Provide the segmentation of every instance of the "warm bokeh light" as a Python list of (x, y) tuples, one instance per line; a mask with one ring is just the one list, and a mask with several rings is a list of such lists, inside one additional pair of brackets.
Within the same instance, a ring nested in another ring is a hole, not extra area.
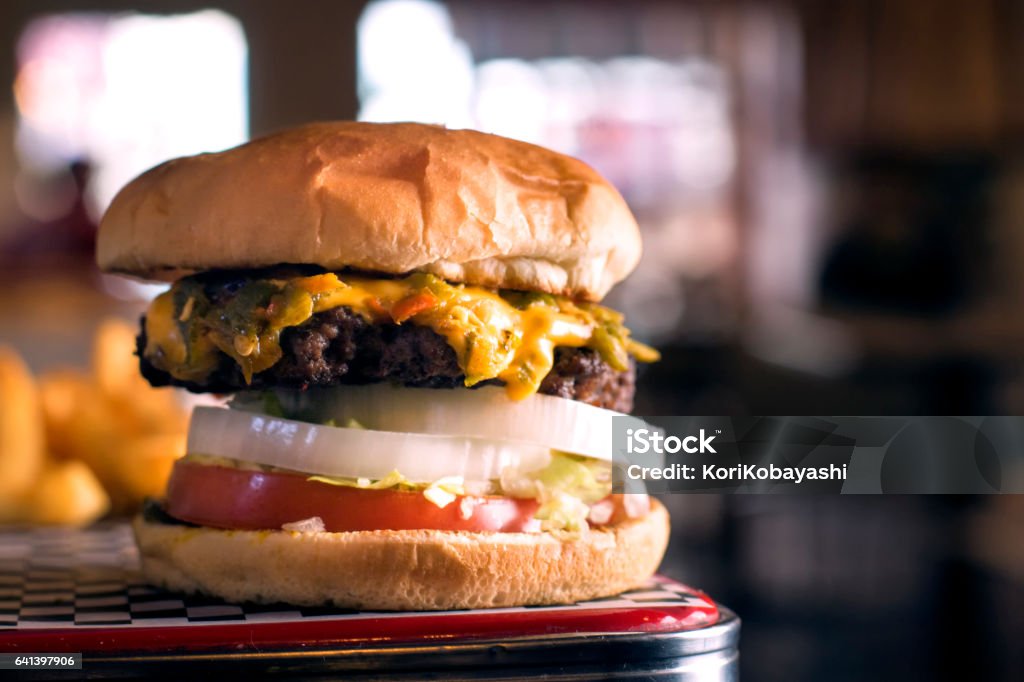
[(30, 172), (45, 174), (66, 166), (71, 160), (86, 159), (96, 168), (88, 190), (94, 212), (100, 212), (125, 182), (141, 171), (171, 157), (225, 148), (243, 142), (247, 135), (247, 46), (240, 22), (222, 11), (209, 10), (185, 15), (171, 16), (76, 14), (46, 16), (32, 22), (23, 33), (17, 49), (19, 68), (14, 87), (19, 114), (18, 144), (23, 163)]
[(466, 45), (455, 38), (447, 10), (439, 3), (426, 0), (389, 0), (371, 3), (361, 17), (358, 27), (359, 87), (362, 104), (359, 119), (370, 121), (411, 120), (455, 126), (470, 126), (468, 110), (472, 79), (472, 61)]

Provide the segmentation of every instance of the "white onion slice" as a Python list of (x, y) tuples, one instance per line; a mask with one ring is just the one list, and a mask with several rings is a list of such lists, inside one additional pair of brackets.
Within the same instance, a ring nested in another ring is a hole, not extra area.
[[(368, 385), (277, 392), (278, 397), (288, 414), (300, 415), (303, 420), (320, 423), (333, 419), (339, 425), (353, 419), (368, 429), (517, 441), (608, 461), (612, 459), (612, 418), (635, 419), (638, 427), (644, 425), (640, 419), (572, 400), (537, 393), (521, 401), (511, 401), (501, 387), (484, 387), (472, 390), (411, 388), (383, 383)], [(238, 395), (232, 403), (234, 409), (260, 411), (262, 404), (250, 397)]]
[(243, 411), (199, 406), (193, 412), (188, 438), (188, 453), (223, 457), (319, 475), (350, 478), (382, 479), (395, 470), (411, 481), (425, 483), (452, 476), (461, 476), (470, 482), (497, 479), (504, 468), (514, 467), (522, 471), (532, 471), (545, 467), (551, 459), (548, 447), (492, 439), (457, 437), (326, 426)]

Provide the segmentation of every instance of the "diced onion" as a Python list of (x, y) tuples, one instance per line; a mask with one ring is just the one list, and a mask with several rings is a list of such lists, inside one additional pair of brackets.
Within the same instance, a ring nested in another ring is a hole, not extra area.
[(430, 486), (423, 491), (423, 495), (432, 503), (442, 509), (456, 500), (457, 496), (453, 493), (447, 491), (440, 487)]
[[(644, 426), (640, 419), (573, 400), (537, 394), (520, 401), (511, 401), (501, 387), (484, 387), (476, 389), (427, 389), (381, 384), (314, 389), (303, 391), (279, 391), (277, 395), (286, 413), (312, 422), (345, 424), (353, 420), (369, 429), (384, 431), (431, 434), (521, 442), (608, 461), (612, 459), (612, 419), (635, 420), (634, 426)], [(232, 403), (234, 409), (259, 411), (263, 404), (250, 396), (238, 395)]]
[(316, 516), (294, 522), (286, 523), (282, 525), (282, 530), (289, 531), (309, 533), (322, 532), (325, 530), (325, 525), (321, 517)]
[(625, 513), (630, 518), (638, 518), (646, 515), (650, 510), (650, 498), (645, 494), (627, 494), (622, 497)]
[(333, 427), (236, 410), (198, 406), (193, 413), (188, 439), (188, 453), (222, 457), (330, 477), (381, 480), (396, 470), (412, 482), (429, 483), (457, 475), (468, 481), (484, 481), (500, 478), (501, 471), (509, 466), (525, 472), (540, 469), (550, 462), (550, 448), (533, 444), (492, 439)]
[(597, 502), (590, 507), (588, 518), (589, 522), (600, 525), (608, 522), (611, 518), (614, 512), (614, 504), (611, 499), (606, 499)]

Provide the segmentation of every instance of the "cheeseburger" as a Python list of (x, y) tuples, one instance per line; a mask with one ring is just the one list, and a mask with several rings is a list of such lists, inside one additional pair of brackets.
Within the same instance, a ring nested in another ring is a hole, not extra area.
[(97, 258), (103, 270), (172, 284), (148, 306), (137, 341), (142, 374), (155, 386), (176, 385), (194, 392), (233, 395), (227, 407), (196, 407), (191, 420), (187, 455), (175, 464), (164, 498), (151, 502), (133, 524), (145, 575), (157, 586), (229, 599), (374, 609), (443, 609), (562, 603), (607, 596), (635, 586), (653, 573), (664, 554), (669, 528), (665, 509), (644, 494), (611, 494), (611, 419), (632, 407), (636, 363), (657, 360), (656, 351), (632, 339), (621, 314), (598, 304), (607, 291), (636, 267), (641, 247), (637, 224), (618, 192), (588, 165), (543, 148), (478, 132), (422, 125), (339, 122), (305, 125), (225, 151), (168, 161), (136, 178), (118, 194), (101, 222)]

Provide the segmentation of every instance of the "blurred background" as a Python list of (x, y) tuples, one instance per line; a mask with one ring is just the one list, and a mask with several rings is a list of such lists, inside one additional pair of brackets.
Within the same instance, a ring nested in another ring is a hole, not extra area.
[[(140, 408), (130, 368), (109, 366), (131, 346), (131, 335), (109, 317), (133, 323), (156, 287), (99, 276), (91, 262), (96, 220), (121, 183), (168, 157), (220, 149), (277, 128), (316, 119), (414, 120), (480, 129), (545, 145), (587, 160), (622, 189), (644, 229), (645, 255), (639, 270), (610, 296), (609, 304), (626, 311), (635, 335), (660, 347), (664, 360), (640, 377), (638, 414), (979, 415), (1024, 413), (1024, 122), (1024, 3), (1008, 0), (763, 0), (750, 2), (377, 0), (366, 2), (7, 0), (0, 10), (0, 137), (0, 344), (15, 348), (37, 379), (54, 461), (85, 461), (121, 510), (157, 482), (105, 468), (92, 431), (76, 444), (59, 442), (86, 403), (122, 415), (108, 431), (124, 442), (147, 442), (154, 462), (162, 462), (181, 429), (179, 411), (154, 395)], [(744, 617), (743, 680), (1024, 680), (1024, 502), (1018, 496), (813, 498), (677, 496), (666, 499), (676, 524), (665, 573), (706, 589)]]

